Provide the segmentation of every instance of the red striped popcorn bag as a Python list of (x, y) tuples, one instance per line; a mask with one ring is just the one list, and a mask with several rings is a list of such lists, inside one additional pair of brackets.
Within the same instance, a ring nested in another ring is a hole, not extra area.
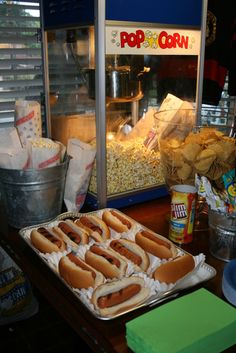
[(40, 104), (36, 101), (16, 100), (15, 105), (15, 127), (17, 128), (20, 138), (22, 145), (26, 146), (28, 138), (37, 138), (42, 136), (42, 129), (41, 112), (41, 108)]
[(90, 180), (95, 159), (96, 153), (96, 149), (89, 144), (83, 142), (78, 139), (69, 139), (67, 146), (67, 153), (71, 158), (68, 169), (66, 179), (64, 197), (64, 201), (68, 211), (76, 212), (80, 210), (84, 203), (87, 193), (88, 187)]
[(41, 169), (55, 166), (60, 164), (63, 157), (62, 154), (63, 150), (62, 146), (63, 145), (58, 142), (54, 142), (53, 140), (46, 138), (37, 138), (33, 139), (28, 139), (27, 144), (27, 146), (30, 158), (30, 163), (29, 168), (37, 169)]

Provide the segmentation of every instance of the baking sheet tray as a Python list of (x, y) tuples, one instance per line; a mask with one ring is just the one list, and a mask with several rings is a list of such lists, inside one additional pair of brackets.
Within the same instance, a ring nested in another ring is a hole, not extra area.
[[(93, 306), (90, 301), (93, 289), (88, 290), (84, 289), (80, 290), (73, 288), (67, 284), (58, 272), (57, 265), (61, 257), (65, 255), (68, 251), (63, 253), (44, 254), (39, 252), (31, 243), (30, 238), (30, 234), (32, 230), (42, 226), (47, 227), (51, 227), (56, 225), (61, 221), (70, 218), (79, 218), (82, 216), (91, 215), (96, 215), (101, 218), (105, 209), (102, 210), (94, 211), (88, 213), (66, 212), (61, 214), (53, 220), (49, 222), (24, 228), (18, 232), (23, 239), (43, 261), (47, 264), (49, 268), (72, 292), (88, 309), (96, 318), (103, 320), (110, 320), (142, 307), (156, 305), (161, 302), (177, 295), (182, 290), (189, 288), (213, 278), (216, 274), (216, 270), (205, 262), (205, 257), (203, 253), (195, 257), (196, 267), (191, 273), (173, 285), (168, 285), (162, 284), (156, 286), (157, 281), (151, 280), (148, 273), (139, 273), (138, 275), (144, 278), (151, 287), (151, 283), (155, 282), (155, 287), (150, 291), (151, 293), (148, 299), (143, 303), (139, 305), (111, 317), (104, 317), (94, 310)], [(129, 220), (135, 224), (132, 234), (126, 234), (122, 233), (120, 237), (125, 237), (132, 240), (132, 236), (140, 229), (151, 230), (126, 215), (125, 215)], [(177, 246), (176, 247), (181, 255), (187, 252)], [(118, 236), (117, 233), (111, 230), (111, 239)], [(153, 263), (153, 258), (149, 262), (155, 267)], [(122, 215), (123, 213), (118, 210), (114, 210)], [(131, 273), (127, 275), (132, 275), (132, 268), (130, 269)], [(83, 245), (80, 246), (82, 249)], [(92, 244), (89, 244), (88, 247)]]

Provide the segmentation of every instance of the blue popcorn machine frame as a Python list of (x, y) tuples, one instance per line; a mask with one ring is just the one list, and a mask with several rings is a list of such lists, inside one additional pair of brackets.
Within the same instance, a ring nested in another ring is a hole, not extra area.
[[(66, 144), (68, 138), (75, 137), (88, 142), (94, 139), (96, 147), (96, 167), (95, 190), (88, 190), (86, 201), (93, 209), (108, 207), (117, 208), (164, 196), (168, 193), (164, 182), (152, 182), (148, 185), (128, 186), (125, 190), (123, 179), (118, 176), (126, 173), (125, 164), (120, 171), (112, 171), (121, 187), (121, 191), (117, 190), (109, 192), (111, 180), (108, 176), (107, 164), (109, 156), (107, 148), (108, 135), (118, 131), (122, 124), (123, 132), (134, 126), (152, 108), (158, 109), (166, 93), (172, 93), (178, 97), (193, 101), (199, 113), (201, 105), (207, 5), (206, 0), (196, 0), (189, 5), (189, 0), (146, 1), (136, 0), (42, 0), (43, 43), (44, 47), (44, 77), (46, 92), (45, 103), (47, 135)], [(142, 179), (142, 170), (139, 177), (134, 170), (134, 175), (127, 175), (126, 178), (132, 181), (136, 178)]]

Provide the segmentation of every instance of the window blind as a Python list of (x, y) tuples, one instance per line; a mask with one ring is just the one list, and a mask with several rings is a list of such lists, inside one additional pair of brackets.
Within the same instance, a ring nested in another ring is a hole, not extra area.
[(14, 120), (15, 100), (19, 99), (36, 100), (41, 103), (41, 93), (43, 92), (42, 61), (40, 21), (40, 0), (11, 1), (7, 0), (0, 0), (0, 123), (9, 126), (13, 124)]
[(226, 76), (226, 79), (222, 93), (220, 102), (219, 102), (218, 106), (214, 106), (210, 105), (202, 104), (201, 116), (202, 124), (205, 125), (212, 125), (217, 126), (222, 129), (227, 126), (228, 129), (230, 130), (231, 125), (234, 124), (235, 117), (236, 113), (236, 97), (232, 96), (229, 96), (228, 91), (228, 76)]

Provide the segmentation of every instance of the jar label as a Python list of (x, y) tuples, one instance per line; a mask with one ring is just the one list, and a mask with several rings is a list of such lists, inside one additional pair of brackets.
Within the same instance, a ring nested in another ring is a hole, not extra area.
[(173, 187), (172, 191), (171, 206), (171, 214), (170, 221), (169, 238), (174, 242), (180, 244), (186, 244), (191, 242), (193, 238), (193, 230), (195, 207), (195, 203), (196, 193), (178, 191)]

